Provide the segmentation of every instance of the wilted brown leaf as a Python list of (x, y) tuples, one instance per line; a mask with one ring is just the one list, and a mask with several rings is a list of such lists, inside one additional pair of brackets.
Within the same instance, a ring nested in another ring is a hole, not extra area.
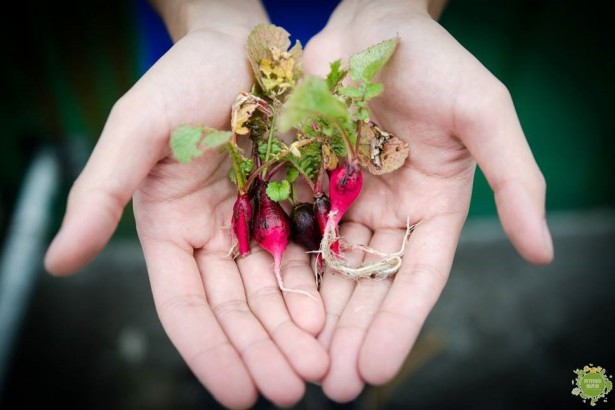
[(393, 172), (403, 165), (410, 152), (409, 144), (392, 134), (381, 130), (377, 125), (370, 121), (362, 123), (361, 132), (361, 138), (358, 155), (361, 165), (374, 175), (381, 175)]
[(258, 97), (246, 92), (239, 93), (232, 105), (231, 114), (231, 127), (233, 132), (238, 135), (246, 135), (250, 133), (250, 129), (246, 126), (247, 122), (251, 120), (252, 116), (257, 109), (269, 116), (272, 115), (271, 109), (265, 101)]

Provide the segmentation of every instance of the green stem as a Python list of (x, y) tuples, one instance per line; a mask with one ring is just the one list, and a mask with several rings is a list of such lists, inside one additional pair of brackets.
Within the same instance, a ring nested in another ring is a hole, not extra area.
[(355, 150), (358, 154), (359, 150), (360, 139), (361, 137), (362, 125), (363, 121), (359, 119), (358, 118), (357, 125), (357, 134), (355, 142)]
[(350, 163), (351, 162), (357, 157), (355, 150), (347, 134), (344, 129), (340, 125), (340, 124), (335, 121), (333, 121), (333, 122), (340, 133), (345, 144), (347, 149), (347, 159)]
[[(265, 158), (265, 162), (266, 164), (269, 160), (269, 156), (270, 157), (273, 140), (275, 129), (275, 123), (277, 114), (275, 110), (274, 110), (271, 117), (271, 125), (269, 130), (269, 134), (268, 138), (267, 147)], [(265, 167), (262, 171), (262, 178), (265, 178), (266, 176), (267, 169)]]
[(310, 178), (299, 166), (293, 159), (288, 159), (287, 161), (293, 165), (302, 176), (306, 182), (313, 192), (314, 192), (315, 188), (315, 186), (313, 182), (312, 182)]
[[(291, 153), (289, 147), (285, 147), (281, 152), (276, 155), (265, 162), (253, 172), (252, 172), (247, 181), (245, 185), (245, 190), (248, 191), (251, 185), (260, 172), (262, 178), (265, 179), (266, 177), (268, 167), (275, 163), (277, 161), (282, 160), (290, 162), (305, 178), (309, 185), (313, 190), (313, 184), (310, 180), (308, 176), (304, 173), (292, 159), (288, 159), (285, 157)], [(312, 138), (306, 139), (296, 143), (295, 146), (299, 148), (305, 145), (307, 145), (319, 139), (314, 137)]]
[(230, 155), (232, 162), (232, 166), (235, 176), (239, 192), (242, 194), (246, 193), (245, 188), (246, 184), (245, 177), (241, 169), (240, 164), (240, 160), (235, 149), (236, 147), (232, 142), (228, 142)]

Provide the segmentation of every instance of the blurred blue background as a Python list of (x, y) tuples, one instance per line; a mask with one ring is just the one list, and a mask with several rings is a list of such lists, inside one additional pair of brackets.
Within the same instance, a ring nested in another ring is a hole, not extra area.
[[(486, 408), (545, 408), (581, 407), (569, 390), (572, 369), (593, 362), (615, 372), (613, 347), (615, 279), (614, 242), (615, 180), (615, 64), (610, 37), (610, 15), (606, 1), (595, 1), (581, 10), (574, 0), (452, 1), (442, 14), (441, 24), (509, 88), (530, 145), (548, 183), (547, 207), (556, 247), (556, 260), (550, 267), (531, 267), (518, 257), (498, 227), (492, 193), (479, 169), (476, 175), (470, 213), (450, 281), (399, 379), (381, 389), (369, 389), (354, 403), (344, 406), (328, 402), (313, 388), (298, 408)], [(6, 254), (19, 201), (30, 167), (42, 149), (50, 148), (60, 160), (59, 186), (49, 209), (52, 217), (39, 238), (44, 246), (59, 225), (70, 185), (87, 159), (113, 104), (171, 44), (165, 29), (146, 1), (95, 0), (56, 2), (33, 1), (14, 5), (15, 12), (3, 13), (0, 27), (3, 59), (0, 68), (0, 121), (4, 135), (0, 139), (0, 241)], [(30, 255), (36, 274), (17, 329), (0, 337), (15, 340), (0, 389), (0, 408), (15, 409), (51, 406), (65, 408), (213, 408), (215, 404), (196, 382), (166, 338), (156, 318), (129, 205), (110, 247), (80, 275), (60, 280), (44, 275), (39, 255)], [(304, 44), (324, 26), (337, 1), (271, 1), (265, 2), (273, 22), (285, 28)], [(438, 381), (443, 384), (430, 395), (430, 383)]]

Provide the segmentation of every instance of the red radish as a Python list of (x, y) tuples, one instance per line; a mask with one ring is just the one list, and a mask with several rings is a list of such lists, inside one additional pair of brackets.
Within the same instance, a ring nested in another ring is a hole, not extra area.
[[(317, 193), (314, 197), (314, 210), (321, 234), (321, 239), (324, 234), (328, 218), (329, 213), (331, 209), (331, 204), (329, 198), (323, 193)], [(340, 242), (336, 241), (331, 244), (331, 248), (335, 255), (339, 254), (339, 243)], [(322, 275), (322, 258), (320, 253), (317, 258), (317, 267)], [(337, 227), (336, 229), (336, 235), (337, 233)]]
[(355, 162), (347, 162), (345, 161), (329, 173), (329, 195), (331, 203), (331, 211), (337, 211), (334, 213), (335, 223), (338, 224), (344, 214), (361, 193), (363, 179), (360, 166)]
[(330, 210), (331, 206), (329, 199), (323, 192), (314, 195), (314, 202), (313, 206), (314, 208), (314, 212), (320, 231), (321, 235), (324, 234), (324, 230), (327, 222), (328, 214)]
[(314, 206), (310, 203), (305, 203), (297, 203), (292, 207), (290, 216), (291, 224), (291, 237), (293, 241), (305, 247), (310, 251), (314, 251), (318, 249), (322, 237), (318, 223), (314, 214)]
[(280, 289), (284, 291), (303, 294), (308, 296), (314, 298), (312, 295), (305, 291), (286, 288), (284, 285), (281, 274), (281, 263), (283, 255), (290, 241), (290, 236), (291, 230), (289, 217), (279, 203), (274, 201), (269, 198), (266, 192), (268, 182), (264, 182), (259, 185), (257, 190), (255, 199), (256, 203), (256, 208), (253, 229), (254, 237), (259, 245), (273, 256), (274, 262), (274, 272)]
[(233, 207), (233, 212), (231, 224), (234, 233), (238, 241), (240, 255), (244, 256), (250, 253), (250, 236), (252, 217), (252, 207), (247, 194), (238, 194), (237, 198)]
[[(331, 206), (328, 219), (333, 217), (333, 227), (336, 238), (338, 235), (338, 225), (344, 214), (361, 193), (363, 179), (361, 169), (357, 162), (349, 162), (345, 161), (336, 168), (329, 172), (329, 194)], [(330, 248), (334, 255), (339, 255), (339, 241), (336, 240), (330, 243)]]

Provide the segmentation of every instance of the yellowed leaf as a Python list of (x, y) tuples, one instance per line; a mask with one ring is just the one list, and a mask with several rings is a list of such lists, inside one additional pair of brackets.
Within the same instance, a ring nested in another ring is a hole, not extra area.
[(289, 50), (290, 44), (289, 33), (282, 28), (271, 24), (260, 24), (254, 27), (248, 38), (248, 55), (257, 81), (265, 93), (270, 96), (278, 96), (283, 94), (294, 86), (297, 79), (301, 78), (302, 72), (302, 45), (298, 42)]
[(270, 108), (266, 102), (260, 98), (252, 94), (243, 91), (242, 93), (238, 94), (232, 105), (231, 114), (231, 128), (234, 133), (238, 135), (246, 135), (250, 133), (250, 129), (246, 125), (252, 118), (255, 111), (258, 110), (270, 116), (272, 114)]

